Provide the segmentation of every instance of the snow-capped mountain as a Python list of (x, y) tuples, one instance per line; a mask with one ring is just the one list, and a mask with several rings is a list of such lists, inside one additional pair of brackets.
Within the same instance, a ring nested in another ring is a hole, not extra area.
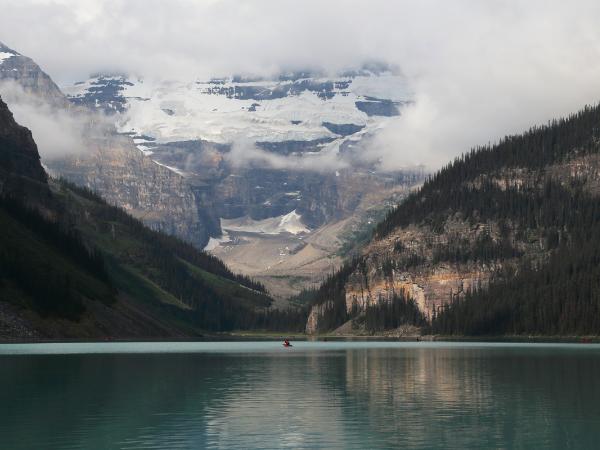
[[(343, 143), (356, 141), (380, 128), (392, 117), (400, 114), (403, 105), (410, 101), (411, 95), (405, 78), (382, 65), (373, 66), (331, 77), (304, 72), (284, 74), (268, 79), (233, 77), (191, 82), (157, 81), (122, 75), (97, 75), (85, 81), (63, 88), (73, 103), (100, 109), (114, 115), (120, 131), (133, 134), (140, 149), (145, 152), (153, 151), (156, 144), (196, 140), (228, 145), (240, 140), (257, 144), (264, 151), (281, 154), (312, 154), (327, 151), (339, 152)], [(177, 170), (186, 171), (185, 167), (174, 165)]]
[(7, 83), (13, 82), (17, 84), (28, 93), (32, 94), (47, 103), (53, 106), (63, 108), (67, 107), (69, 103), (53, 80), (45, 73), (38, 66), (32, 59), (19, 53), (0, 42), (0, 82)]
[[(82, 118), (89, 132), (80, 152), (43, 161), (53, 174), (91, 188), (151, 226), (176, 235), (221, 257), (236, 271), (255, 276), (281, 295), (296, 292), (301, 286), (311, 285), (340, 261), (336, 255), (343, 241), (358, 232), (374, 215), (394, 203), (424, 177), (422, 171), (386, 173), (362, 155), (368, 148), (369, 137), (400, 113), (411, 97), (404, 78), (385, 67), (372, 66), (332, 77), (311, 73), (284, 74), (266, 80), (237, 77), (188, 82), (158, 81), (122, 75), (101, 75), (65, 88), (68, 98), (34, 61), (0, 44), (0, 96), (13, 91), (13, 84), (52, 108), (43, 111)], [(259, 152), (263, 159), (247, 158)]]
[(151, 227), (176, 235), (198, 246), (204, 246), (211, 234), (218, 232), (218, 226), (213, 226), (198, 210), (192, 189), (184, 178), (159, 165), (136, 148), (131, 138), (118, 133), (114, 126), (103, 120), (97, 120), (97, 115), (88, 113), (86, 108), (74, 106), (53, 81), (32, 59), (0, 43), (0, 95), (22, 124), (31, 128), (38, 145), (44, 145), (44, 138), (52, 137), (57, 131), (63, 138), (56, 140), (63, 143), (66, 137), (79, 131), (68, 127), (75, 121), (85, 125), (85, 135), (76, 140), (82, 148), (72, 154), (42, 156), (45, 169), (54, 175), (63, 177), (77, 184), (91, 188), (111, 203), (119, 205)]
[(131, 137), (140, 151), (156, 163), (184, 177), (193, 191), (201, 221), (211, 230), (206, 249), (222, 258), (235, 270), (258, 277), (275, 291), (289, 293), (298, 289), (280, 281), (288, 277), (311, 284), (337, 261), (334, 255), (341, 244), (341, 235), (350, 235), (366, 223), (371, 214), (386, 207), (422, 179), (423, 172), (385, 172), (377, 170), (377, 161), (367, 158), (369, 138), (402, 113), (402, 108), (412, 99), (406, 78), (384, 65), (372, 65), (333, 76), (306, 72), (287, 73), (268, 78), (232, 77), (187, 81), (156, 80), (132, 76), (99, 74), (63, 89), (73, 104), (105, 112), (114, 122), (121, 133)]

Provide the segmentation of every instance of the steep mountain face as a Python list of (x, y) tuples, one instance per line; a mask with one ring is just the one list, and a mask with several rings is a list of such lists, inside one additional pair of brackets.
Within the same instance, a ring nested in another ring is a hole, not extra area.
[(200, 333), (263, 326), (267, 323), (264, 311), (271, 303), (262, 286), (245, 277), (234, 274), (220, 261), (171, 236), (151, 230), (122, 210), (111, 206), (91, 191), (66, 182), (48, 179), (40, 163), (40, 158), (30, 132), (16, 123), (6, 105), (0, 100), (0, 252), (0, 339), (132, 337), (190, 337)]
[(0, 81), (13, 81), (17, 83), (27, 92), (34, 95), (50, 105), (61, 108), (67, 108), (70, 104), (58, 87), (48, 75), (42, 71), (36, 63), (31, 59), (16, 52), (0, 42)]
[(207, 242), (209, 231), (201, 220), (194, 194), (181, 176), (157, 164), (145, 156), (134, 147), (130, 139), (107, 130), (98, 136), (87, 141), (89, 155), (68, 157), (50, 160), (45, 163), (52, 172), (71, 181), (80, 186), (85, 186), (97, 192), (110, 203), (119, 206), (152, 228), (184, 239), (200, 247)]
[(11, 89), (10, 85), (1, 82), (15, 82), (35, 99), (57, 111), (71, 115), (87, 123), (83, 146), (87, 147), (71, 156), (47, 158), (43, 162), (55, 175), (64, 177), (82, 186), (94, 189), (111, 203), (122, 207), (155, 229), (174, 234), (200, 247), (205, 246), (215, 226), (203, 217), (198, 208), (199, 204), (192, 190), (179, 174), (154, 162), (137, 149), (129, 136), (118, 133), (115, 127), (101, 117), (71, 103), (50, 78), (35, 62), (0, 43), (0, 89)]
[(206, 177), (236, 172), (236, 168), (247, 169), (274, 166), (283, 174), (295, 170), (327, 172), (332, 174), (346, 163), (364, 170), (373, 164), (364, 153), (363, 141), (401, 113), (402, 107), (410, 102), (411, 95), (404, 78), (385, 66), (372, 65), (358, 71), (328, 77), (317, 73), (293, 73), (267, 79), (235, 77), (192, 82), (160, 81), (120, 75), (99, 75), (64, 89), (72, 102), (112, 114), (121, 132), (131, 134), (139, 149), (157, 161), (184, 174)]
[(598, 235), (600, 165), (597, 129), (600, 122), (600, 107), (593, 107), (545, 127), (536, 128), (521, 136), (510, 137), (494, 147), (477, 149), (453, 162), (424, 184), (420, 191), (409, 196), (377, 226), (374, 239), (364, 249), (362, 257), (348, 270), (336, 276), (337, 290), (323, 290), (309, 317), (306, 332), (313, 333), (334, 328), (349, 320), (358, 325), (367, 316), (402, 297), (409, 297), (432, 327), (433, 332), (468, 334), (538, 333), (543, 334), (596, 333), (599, 325), (592, 320), (600, 306), (595, 286), (594, 275), (599, 248)]
[(124, 113), (118, 119), (123, 131), (134, 131), (162, 142), (182, 141), (191, 136), (203, 140), (222, 143), (232, 142), (242, 132), (257, 142), (311, 141), (316, 139), (331, 138), (368, 131), (382, 122), (381, 118), (399, 115), (404, 104), (409, 101), (411, 95), (405, 79), (391, 68), (381, 66), (365, 66), (362, 70), (334, 75), (307, 72), (283, 74), (268, 78), (252, 78), (236, 76), (221, 79), (180, 81), (144, 79), (125, 75), (98, 74), (89, 79), (63, 88), (73, 103), (94, 108), (98, 107), (109, 113)]
[[(384, 65), (369, 65), (360, 70), (331, 76), (305, 72), (283, 74), (269, 78), (234, 77), (186, 82), (152, 80), (123, 75), (97, 75), (88, 80), (64, 88), (71, 102), (108, 113), (121, 132), (132, 137), (140, 151), (159, 164), (183, 176), (195, 195), (198, 210), (211, 238), (206, 248), (237, 269), (260, 279), (280, 295), (297, 292), (298, 287), (281, 289), (279, 279), (292, 276), (302, 284), (316, 283), (322, 272), (339, 263), (335, 255), (343, 243), (340, 235), (351, 235), (353, 228), (370, 225), (372, 209), (384, 210), (391, 200), (403, 195), (424, 179), (422, 171), (385, 172), (378, 169), (378, 161), (368, 157), (369, 141), (378, 130), (400, 113), (411, 97), (403, 77)], [(278, 235), (264, 233), (257, 227), (245, 227), (243, 232), (231, 225), (232, 221), (254, 222), (269, 219), (281, 221), (291, 214), (297, 215), (305, 232), (291, 234), (283, 227)], [(298, 279), (298, 264), (305, 269)], [(325, 246), (322, 232), (330, 235)]]
[(15, 188), (16, 180), (12, 180), (12, 175), (17, 174), (22, 178), (30, 179), (41, 183), (45, 183), (47, 179), (46, 174), (41, 165), (38, 150), (30, 132), (27, 128), (20, 126), (15, 122), (12, 114), (5, 103), (0, 98), (0, 145), (3, 150), (0, 156), (0, 194), (5, 195), (10, 192)]
[[(54, 174), (93, 189), (113, 204), (119, 205), (154, 228), (174, 234), (225, 259), (232, 267), (262, 279), (281, 295), (297, 292), (300, 286), (317, 282), (322, 272), (339, 263), (336, 254), (350, 236), (369, 226), (377, 215), (424, 178), (421, 171), (386, 173), (377, 169), (378, 161), (368, 158), (369, 139), (411, 100), (404, 78), (384, 65), (369, 65), (357, 71), (331, 76), (314, 73), (291, 73), (268, 79), (231, 78), (188, 82), (156, 81), (118, 75), (101, 75), (65, 88), (69, 101), (34, 62), (3, 45), (0, 80), (17, 82), (29, 93), (74, 116), (89, 117), (84, 152), (59, 158), (44, 158), (44, 165)], [(282, 226), (278, 235), (267, 235), (250, 227), (243, 233), (226, 227), (229, 220), (261, 221), (267, 219), (282, 220), (292, 214), (296, 214), (304, 232), (295, 235)], [(280, 291), (280, 279), (296, 275), (297, 263), (304, 267), (302, 276)], [(255, 254), (250, 260), (245, 255)]]

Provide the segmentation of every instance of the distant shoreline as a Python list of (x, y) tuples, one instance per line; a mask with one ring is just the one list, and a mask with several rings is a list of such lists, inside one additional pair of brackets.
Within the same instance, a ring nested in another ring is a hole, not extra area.
[(0, 339), (0, 345), (7, 344), (39, 344), (62, 343), (114, 343), (159, 342), (226, 342), (281, 341), (287, 338), (293, 341), (368, 341), (429, 342), (450, 342), (529, 343), (579, 343), (583, 344), (600, 343), (600, 336), (465, 336), (446, 336), (440, 335), (395, 337), (382, 335), (364, 336), (346, 335), (348, 336), (330, 335), (277, 334), (257, 334), (231, 333), (198, 337), (172, 338), (141, 338), (83, 339), (79, 338), (41, 339)]

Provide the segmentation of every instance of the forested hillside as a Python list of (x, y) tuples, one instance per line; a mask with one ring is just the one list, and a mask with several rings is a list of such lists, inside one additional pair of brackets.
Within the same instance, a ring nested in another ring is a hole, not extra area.
[(263, 286), (247, 277), (234, 274), (219, 260), (178, 239), (148, 228), (119, 208), (109, 205), (96, 194), (62, 180), (48, 179), (40, 164), (37, 149), (29, 131), (15, 123), (5, 104), (0, 101), (0, 264), (0, 338), (123, 337), (149, 337), (192, 336), (210, 332), (258, 328), (293, 328), (293, 323), (302, 325), (303, 320), (296, 317), (294, 312), (270, 312), (271, 300)]
[[(600, 330), (600, 295), (598, 272), (600, 253), (600, 107), (588, 107), (573, 115), (530, 130), (522, 135), (507, 137), (496, 145), (477, 148), (458, 158), (431, 177), (418, 192), (412, 194), (389, 214), (376, 228), (372, 242), (366, 248), (354, 271), (337, 275), (343, 290), (335, 295), (345, 297), (345, 302), (338, 302), (349, 318), (362, 316), (375, 306), (389, 304), (401, 294), (412, 299), (428, 320), (423, 331), (439, 334), (494, 335), (511, 334), (597, 334)], [(308, 321), (318, 324), (311, 331), (332, 329), (329, 317), (341, 317), (340, 312), (330, 313), (316, 305)], [(405, 322), (418, 324), (420, 318), (416, 317)]]

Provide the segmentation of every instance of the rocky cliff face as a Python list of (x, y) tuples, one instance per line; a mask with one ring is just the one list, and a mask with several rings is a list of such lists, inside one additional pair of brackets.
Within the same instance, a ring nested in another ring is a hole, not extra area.
[[(497, 277), (517, 271), (524, 260), (540, 267), (549, 257), (554, 246), (549, 242), (569, 239), (566, 230), (551, 230), (542, 227), (524, 228), (516, 224), (514, 219), (480, 220), (477, 213), (467, 219), (459, 211), (449, 211), (435, 227), (421, 222), (414, 222), (404, 226), (398, 226), (383, 237), (375, 239), (364, 248), (360, 262), (344, 282), (345, 300), (345, 312), (349, 318), (364, 312), (367, 307), (390, 301), (401, 292), (413, 299), (422, 313), (429, 320), (453, 300), (463, 298), (467, 292), (484, 288)], [(487, 183), (503, 191), (526, 188), (529, 196), (533, 192), (543, 193), (551, 183), (568, 189), (573, 186), (580, 186), (593, 195), (600, 194), (600, 156), (596, 153), (582, 154), (575, 150), (566, 158), (541, 168), (504, 168), (491, 173), (484, 173), (465, 183), (473, 196)], [(313, 307), (306, 329), (309, 334), (324, 331), (320, 326), (325, 308), (320, 304)], [(491, 199), (483, 205), (490, 210), (498, 207)], [(523, 210), (523, 215), (542, 214), (535, 211)]]
[[(211, 226), (204, 218), (198, 208), (199, 204), (192, 189), (179, 174), (160, 165), (142, 153), (134, 144), (131, 136), (118, 134), (115, 128), (96, 113), (72, 104), (52, 80), (35, 62), (0, 43), (0, 80), (18, 84), (27, 93), (40, 102), (62, 112), (88, 120), (88, 128), (85, 138), (85, 148), (76, 155), (44, 160), (44, 163), (55, 176), (61, 176), (77, 184), (94, 189), (110, 202), (121, 207), (151, 227), (182, 238), (200, 247), (206, 244)], [(5, 89), (12, 89), (10, 84), (5, 84)]]
[[(370, 165), (357, 165), (351, 169), (344, 169), (321, 172), (288, 168), (268, 168), (257, 164), (240, 167), (231, 158), (231, 145), (197, 140), (160, 144), (145, 140), (143, 147), (153, 160), (177, 170), (184, 175), (196, 194), (201, 209), (211, 216), (216, 237), (219, 233), (218, 218), (230, 219), (245, 216), (257, 220), (284, 215), (296, 210), (306, 225), (312, 229), (354, 213), (362, 198), (371, 193), (394, 186), (412, 186), (421, 182), (424, 176), (420, 171), (401, 171), (388, 173), (374, 170)], [(135, 141), (144, 139), (136, 136)]]
[(119, 206), (152, 228), (180, 237), (199, 246), (205, 245), (209, 234), (200, 221), (195, 196), (182, 177), (168, 169), (158, 165), (138, 151), (127, 137), (114, 134), (108, 129), (103, 135), (89, 141), (89, 152), (84, 155), (52, 160), (45, 162), (52, 173), (63, 177), (79, 185), (88, 187), (97, 192), (110, 203)]
[(346, 284), (346, 309), (349, 314), (353, 308), (363, 311), (368, 306), (384, 301), (390, 301), (401, 292), (414, 299), (420, 310), (429, 318), (451, 299), (463, 296), (466, 291), (486, 286), (493, 274), (501, 267), (515, 262), (510, 260), (486, 262), (468, 261), (456, 264), (437, 260), (435, 253), (436, 247), (447, 245), (457, 234), (461, 235), (461, 245), (471, 246), (485, 233), (498, 240), (499, 233), (496, 225), (490, 224), (473, 226), (461, 221), (453, 221), (446, 224), (445, 230), (441, 233), (436, 233), (425, 227), (412, 227), (401, 230), (382, 240), (376, 241), (365, 249), (365, 260), (349, 278)]
[(0, 42), (0, 81), (11, 81), (16, 83), (22, 87), (27, 93), (32, 94), (49, 104), (56, 107), (64, 108), (68, 108), (70, 104), (53, 80), (44, 72), (40, 68), (33, 60), (16, 52)]
[(325, 313), (325, 311), (333, 306), (333, 302), (329, 301), (324, 303), (314, 306), (310, 311), (307, 321), (306, 328), (306, 332), (309, 334), (314, 334), (322, 329), (321, 322), (322, 318)]
[(179, 237), (201, 248), (205, 245), (209, 238), (210, 227), (205, 224), (194, 192), (182, 176), (164, 167), (160, 166), (137, 150), (128, 138), (110, 132), (103, 137), (88, 141), (89, 153), (45, 161), (52, 174), (65, 178), (79, 185), (91, 188), (112, 204), (122, 207), (129, 213), (150, 227)]
[(0, 97), (0, 195), (10, 194), (24, 182), (30, 181), (45, 184), (47, 180), (46, 174), (41, 165), (38, 150), (30, 131), (26, 128), (19, 125), (15, 122), (12, 114)]

